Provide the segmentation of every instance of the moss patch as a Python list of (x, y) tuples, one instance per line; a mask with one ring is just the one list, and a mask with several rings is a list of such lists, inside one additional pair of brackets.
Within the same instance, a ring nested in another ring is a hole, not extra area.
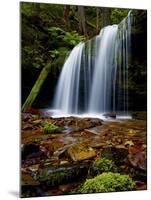
[(100, 174), (104, 172), (117, 172), (117, 168), (113, 161), (106, 158), (100, 158), (102, 159), (98, 159), (94, 161), (90, 170), (90, 174), (92, 175), (96, 175)]
[(49, 134), (50, 133), (54, 133), (62, 131), (62, 127), (60, 127), (56, 125), (46, 122), (43, 122), (42, 125), (45, 133)]
[(107, 172), (109, 173), (104, 173), (95, 177), (96, 178), (91, 179), (87, 179), (85, 183), (83, 185), (79, 190), (80, 193), (90, 193), (107, 192), (126, 191), (128, 191), (133, 190), (135, 186), (135, 182), (127, 175), (122, 175), (118, 173)]

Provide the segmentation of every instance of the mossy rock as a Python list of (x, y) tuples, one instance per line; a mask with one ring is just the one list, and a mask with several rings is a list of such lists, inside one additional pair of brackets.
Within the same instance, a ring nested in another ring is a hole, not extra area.
[(88, 166), (86, 165), (78, 164), (80, 165), (75, 164), (77, 165), (71, 165), (73, 166), (68, 165), (60, 166), (50, 166), (40, 170), (39, 171), (35, 178), (35, 180), (39, 181), (42, 184), (49, 186), (59, 186), (57, 185), (73, 182), (76, 180), (78, 180), (86, 177), (88, 172)]
[(115, 173), (110, 172), (106, 173), (102, 173), (101, 175), (99, 175), (92, 179), (87, 179), (80, 189), (77, 191), (80, 193), (91, 193), (108, 192), (125, 191), (129, 191), (134, 190), (135, 186), (135, 182), (127, 175), (122, 175), (118, 173)]
[(116, 166), (113, 161), (106, 158), (101, 158), (96, 160), (95, 160), (92, 165), (90, 169), (90, 175), (94, 176), (100, 174), (104, 172), (117, 172), (118, 170)]
[(122, 148), (110, 147), (106, 147), (102, 150), (101, 155), (101, 157), (103, 157), (113, 161), (114, 163), (118, 165), (121, 164), (122, 164), (127, 161), (128, 151), (126, 148)]
[(43, 122), (42, 125), (45, 133), (47, 133), (47, 134), (60, 132), (64, 129), (63, 128), (53, 124), (47, 122)]

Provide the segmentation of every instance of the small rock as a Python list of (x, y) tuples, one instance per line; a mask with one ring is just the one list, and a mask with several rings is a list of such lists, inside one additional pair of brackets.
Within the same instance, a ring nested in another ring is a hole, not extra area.
[(65, 165), (70, 163), (66, 160), (62, 160), (61, 162), (60, 160), (60, 165)]
[(100, 133), (97, 129), (96, 126), (95, 128), (87, 129), (83, 130), (87, 133), (92, 133), (90, 134), (100, 135)]
[(26, 185), (33, 186), (40, 185), (40, 183), (38, 181), (34, 180), (34, 178), (28, 174), (22, 173), (21, 178), (21, 184), (22, 186)]
[(38, 171), (39, 167), (39, 164), (35, 164), (37, 165), (33, 165), (29, 167), (29, 170), (33, 172), (34, 172)]
[(33, 129), (33, 125), (29, 124), (25, 124), (24, 126), (23, 124), (22, 130), (32, 130)]
[(106, 146), (106, 143), (101, 142), (103, 143), (99, 143), (95, 142), (97, 143), (93, 143), (89, 145), (93, 148), (100, 148)]
[(107, 112), (109, 113), (105, 113), (102, 115), (106, 117), (106, 118), (110, 117), (111, 118), (116, 118), (116, 113), (114, 112)]
[(42, 120), (41, 119), (37, 119), (37, 120), (32, 121), (32, 123), (37, 125), (41, 124)]
[(93, 148), (85, 146), (81, 143), (79, 143), (69, 148), (67, 151), (69, 155), (73, 161), (79, 161), (92, 158), (96, 156), (96, 153), (93, 149)]
[(101, 155), (103, 157), (105, 157), (114, 161), (116, 165), (117, 164), (120, 164), (124, 162), (128, 155), (128, 150), (126, 148), (122, 147), (120, 147), (122, 145), (118, 145), (120, 146), (117, 148), (112, 146), (113, 147), (106, 147), (102, 150)]
[(66, 192), (68, 192), (75, 188), (80, 184), (78, 183), (69, 183), (71, 184), (60, 185), (59, 188), (61, 191), (65, 193)]

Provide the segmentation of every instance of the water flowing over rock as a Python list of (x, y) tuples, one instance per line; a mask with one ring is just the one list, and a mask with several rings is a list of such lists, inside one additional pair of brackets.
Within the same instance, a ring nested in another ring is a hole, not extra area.
[(114, 49), (118, 28), (117, 24), (112, 26), (108, 26), (101, 30), (100, 35), (96, 37), (96, 43), (98, 47), (96, 51), (97, 55), (96, 54), (96, 59), (94, 67), (93, 79), (91, 91), (90, 100), (89, 111), (93, 113), (110, 111), (111, 109), (111, 100), (112, 74), (115, 67), (114, 66)]
[(131, 34), (132, 14), (130, 11), (128, 15), (119, 25), (111, 25), (104, 28), (100, 31), (100, 34), (88, 41), (79, 43), (71, 52), (65, 62), (59, 78), (54, 99), (53, 108), (59, 111), (64, 114), (74, 115), (84, 113), (92, 113), (119, 112), (123, 112), (126, 116), (128, 113), (128, 68), (130, 60), (130, 56), (131, 48), (130, 44), (131, 42)]

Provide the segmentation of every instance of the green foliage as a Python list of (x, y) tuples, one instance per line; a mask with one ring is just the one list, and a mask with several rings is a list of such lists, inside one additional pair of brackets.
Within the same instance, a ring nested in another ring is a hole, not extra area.
[(91, 172), (92, 176), (94, 173), (95, 175), (105, 172), (117, 172), (117, 168), (112, 160), (110, 160), (106, 158), (100, 158), (102, 159), (98, 159), (93, 162)]
[(62, 47), (54, 50), (50, 50), (49, 52), (51, 57), (56, 59), (61, 58), (63, 58), (62, 62), (60, 63), (61, 65), (64, 61), (64, 59), (67, 54), (69, 50), (70, 49), (64, 48), (66, 47)]
[(64, 42), (72, 46), (74, 46), (80, 42), (85, 40), (86, 38), (84, 36), (80, 36), (76, 31), (71, 31), (73, 32), (65, 32), (65, 34), (63, 40)]
[(112, 24), (119, 24), (127, 15), (129, 11), (129, 9), (125, 9), (113, 8), (111, 14), (111, 20)]
[[(76, 6), (70, 6), (70, 14), (69, 18), (71, 26), (67, 27), (64, 21), (63, 15), (64, 11), (64, 5), (47, 4), (37, 3), (21, 2), (21, 12), (22, 22), (21, 26), (22, 42), (22, 64), (23, 68), (28, 68), (32, 72), (32, 68), (41, 69), (49, 62), (52, 61), (60, 56), (62, 57), (62, 51), (61, 54), (59, 48), (67, 48), (66, 53), (70, 50), (77, 44), (82, 41), (84, 41), (86, 38), (78, 33), (80, 33), (78, 21), (74, 21), (70, 16), (77, 16), (77, 10)], [(111, 23), (115, 23), (122, 19), (122, 17), (125, 17), (128, 11), (127, 9), (112, 9), (111, 19)], [(85, 8), (86, 19), (91, 23), (95, 25), (96, 19), (96, 8), (86, 7)], [(96, 31), (89, 27), (88, 31), (88, 35), (92, 36), (96, 35)], [(60, 58), (59, 62), (63, 66), (64, 59)], [(99, 19), (101, 25), (101, 14)], [(55, 66), (58, 67), (58, 61)]]
[(52, 27), (48, 28), (48, 30), (52, 37), (60, 37), (60, 35), (62, 35), (66, 32), (64, 30), (58, 27)]
[(75, 31), (69, 32), (65, 31), (62, 29), (58, 27), (51, 27), (49, 28), (48, 29), (48, 30), (51, 35), (51, 37), (56, 37), (54, 38), (60, 40), (60, 42), (64, 42), (65, 45), (70, 46), (72, 47), (76, 45), (80, 42), (85, 40), (86, 38), (84, 36), (78, 35), (80, 34)]
[(135, 186), (135, 182), (127, 175), (122, 175), (118, 173), (117, 173), (107, 172), (109, 173), (104, 173), (95, 177), (96, 178), (91, 179), (87, 179), (85, 183), (83, 185), (79, 190), (80, 193), (90, 193), (105, 192), (109, 192), (124, 191), (128, 191), (133, 190)]
[(55, 49), (56, 50), (48, 51), (51, 53), (51, 57), (54, 58), (58, 57), (59, 53), (59, 51)]
[(47, 122), (43, 122), (42, 124), (44, 131), (44, 132), (49, 134), (50, 133), (54, 133), (59, 132), (63, 129), (62, 128), (53, 124), (51, 124)]

